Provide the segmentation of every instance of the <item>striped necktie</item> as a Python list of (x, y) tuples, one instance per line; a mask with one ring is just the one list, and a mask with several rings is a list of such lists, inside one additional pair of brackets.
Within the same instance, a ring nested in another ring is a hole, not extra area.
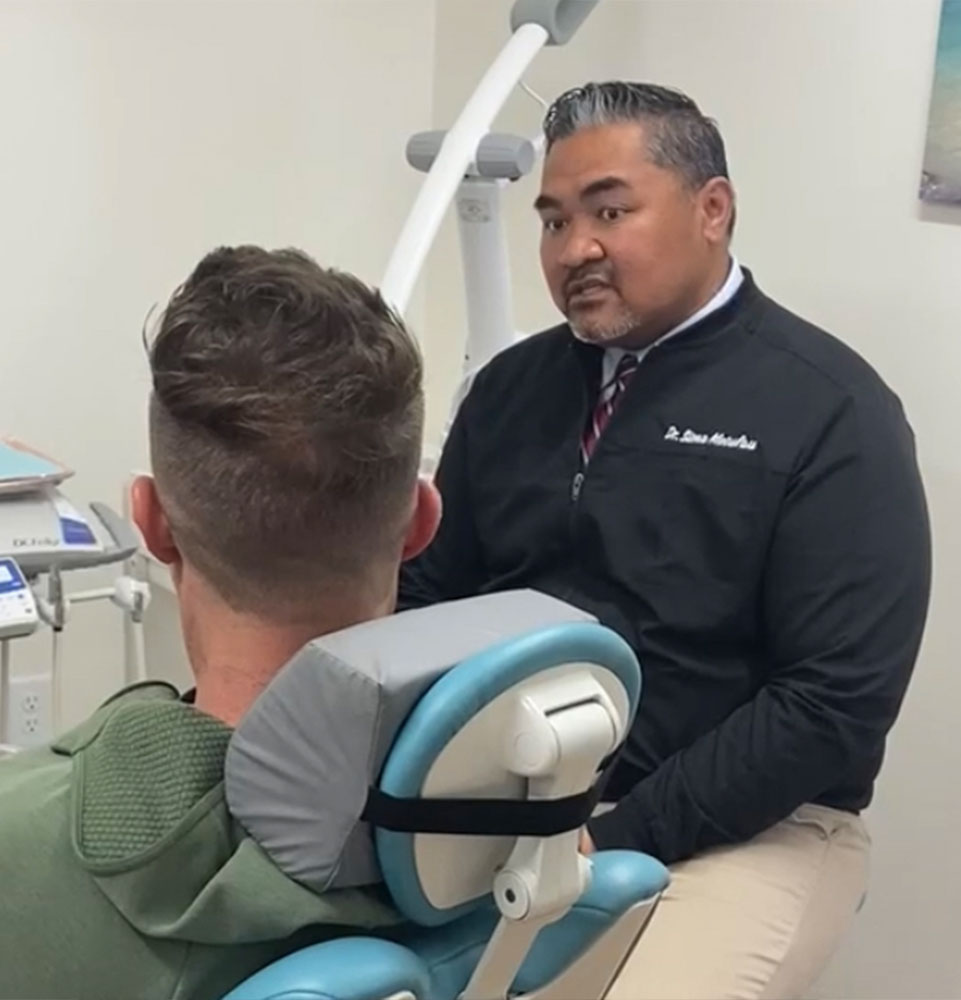
[(584, 466), (588, 463), (599, 439), (607, 425), (621, 396), (638, 366), (637, 356), (633, 353), (625, 353), (618, 363), (613, 376), (601, 389), (598, 399), (582, 440), (581, 453)]

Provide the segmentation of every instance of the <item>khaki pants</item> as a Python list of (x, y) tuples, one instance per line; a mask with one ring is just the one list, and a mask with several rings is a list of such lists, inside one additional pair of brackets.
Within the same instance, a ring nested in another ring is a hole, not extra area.
[(804, 997), (827, 963), (851, 923), (867, 888), (870, 840), (863, 822), (855, 815), (808, 804), (749, 842), (708, 851), (672, 868), (672, 881), (637, 945), (608, 994), (608, 1000), (789, 1000)]

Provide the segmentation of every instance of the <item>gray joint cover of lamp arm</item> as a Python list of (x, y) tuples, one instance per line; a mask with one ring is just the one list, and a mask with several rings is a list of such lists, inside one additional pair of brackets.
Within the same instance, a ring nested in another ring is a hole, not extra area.
[(511, 31), (516, 32), (522, 25), (531, 23), (540, 25), (548, 32), (548, 45), (562, 46), (570, 40), (601, 0), (516, 0), (511, 13)]
[[(530, 172), (536, 160), (536, 153), (532, 142), (526, 138), (504, 133), (489, 133), (481, 139), (475, 156), (476, 172), (480, 177), (516, 180)], [(443, 131), (428, 131), (415, 134), (408, 142), (406, 152), (408, 163), (417, 170), (426, 173), (431, 169), (447, 133)]]
[(97, 502), (91, 502), (90, 507), (111, 536), (113, 547), (108, 549), (104, 555), (112, 562), (130, 558), (138, 551), (140, 544), (136, 534), (128, 521), (121, 517), (105, 504)]

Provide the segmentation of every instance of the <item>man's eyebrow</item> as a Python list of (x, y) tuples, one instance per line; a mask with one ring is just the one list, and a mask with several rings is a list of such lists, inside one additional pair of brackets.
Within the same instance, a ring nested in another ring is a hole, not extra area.
[(533, 205), (534, 209), (539, 212), (549, 209), (560, 209), (560, 203), (558, 199), (547, 195), (542, 194), (538, 196)]
[[(583, 202), (604, 193), (615, 190), (625, 189), (629, 187), (626, 181), (614, 175), (610, 175), (593, 181), (585, 186), (579, 193), (579, 200)], [(552, 209), (556, 210), (561, 207), (561, 202), (553, 196), (542, 194), (537, 197), (534, 203), (534, 209), (539, 212)]]
[(603, 193), (614, 190), (622, 189), (626, 189), (630, 186), (621, 178), (613, 175), (601, 178), (587, 185), (580, 193), (580, 200), (584, 201)]

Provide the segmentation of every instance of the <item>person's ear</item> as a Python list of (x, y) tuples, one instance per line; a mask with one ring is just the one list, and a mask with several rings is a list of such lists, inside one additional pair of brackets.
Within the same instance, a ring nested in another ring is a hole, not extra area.
[(440, 524), (442, 505), (440, 494), (432, 482), (426, 479), (418, 479), (414, 510), (410, 519), (405, 537), (402, 555), (402, 561), (413, 559), (424, 551), (432, 541)]
[(733, 224), (735, 208), (735, 196), (733, 187), (727, 179), (717, 176), (703, 186), (698, 196), (704, 236), (712, 245), (726, 242), (730, 237)]
[(181, 555), (173, 538), (166, 515), (161, 504), (154, 479), (149, 476), (138, 476), (131, 485), (131, 514), (149, 552), (162, 563), (173, 568), (180, 567)]

